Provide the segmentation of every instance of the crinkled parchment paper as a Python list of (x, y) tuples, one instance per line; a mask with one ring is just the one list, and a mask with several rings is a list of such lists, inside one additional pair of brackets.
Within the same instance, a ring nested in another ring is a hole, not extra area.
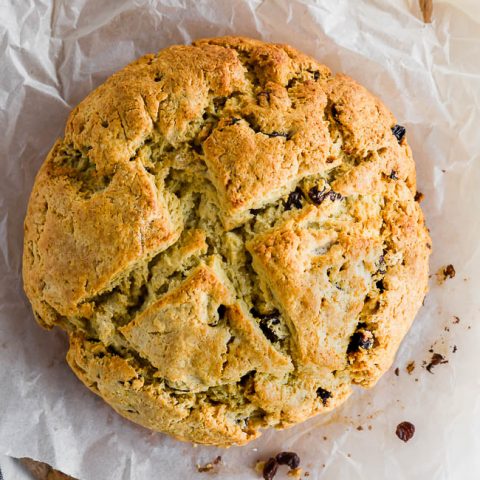
[[(204, 464), (221, 454), (218, 479), (255, 479), (253, 463), (281, 450), (296, 450), (310, 479), (334, 480), (353, 479), (440, 479), (467, 480), (480, 478), (479, 280), (480, 260), (480, 6), (478, 0), (434, 1), (433, 24), (423, 24), (416, 0), (239, 1), (109, 0), (0, 0), (0, 454), (39, 459), (83, 480), (210, 478), (210, 474), (197, 472), (196, 464)], [(22, 290), (21, 269), (23, 216), (35, 175), (53, 142), (61, 134), (70, 109), (109, 75), (145, 52), (154, 52), (173, 43), (187, 43), (196, 38), (236, 33), (291, 44), (319, 59), (336, 71), (344, 71), (382, 98), (405, 127), (418, 167), (418, 189), (425, 194), (424, 208), (433, 239), (432, 273), (445, 264), (453, 264), (457, 274), (440, 286), (432, 275), (429, 295), (397, 357), (398, 377), (392, 368), (371, 392), (358, 390), (340, 410), (282, 432), (268, 432), (250, 445), (227, 450), (191, 446), (145, 430), (121, 418), (77, 380), (65, 364), (66, 338), (60, 331), (46, 332), (37, 326)], [(416, 425), (415, 437), (405, 444), (395, 436), (396, 425), (406, 419)], [(429, 374), (421, 363), (430, 359), (433, 351), (444, 355), (448, 363), (436, 366)], [(417, 367), (410, 375), (404, 369), (412, 359)]]

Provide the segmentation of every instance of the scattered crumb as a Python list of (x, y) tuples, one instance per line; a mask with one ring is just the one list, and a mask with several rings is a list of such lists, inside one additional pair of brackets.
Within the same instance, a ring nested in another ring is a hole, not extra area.
[(438, 353), (433, 353), (430, 361), (425, 367), (428, 372), (433, 374), (432, 369), (436, 366), (440, 364), (445, 364), (449, 362), (444, 357), (444, 356)]
[(417, 378), (415, 378), (415, 382), (418, 382), (420, 380)]
[(443, 284), (447, 279), (451, 279), (455, 277), (456, 272), (455, 269), (452, 264), (449, 264), (439, 269), (436, 274), (438, 283)]
[(456, 324), (460, 323), (460, 318), (457, 316), (453, 316), (453, 323)]
[(394, 372), (396, 376), (399, 376), (399, 372), (400, 372), (398, 367), (396, 368), (395, 368)]
[(323, 440), (327, 441), (325, 440), (329, 439), (325, 436), (323, 436)]
[(325, 468), (325, 464), (322, 464), (322, 467)]
[(468, 326), (467, 329), (470, 330), (471, 328), (471, 326)]
[(286, 474), (290, 477), (296, 478), (300, 478), (303, 472), (301, 468), (297, 467), (297, 468), (289, 470)]
[(309, 477), (310, 476), (310, 472), (306, 471), (304, 474), (305, 477)]
[(445, 326), (444, 329), (444, 331), (449, 332), (450, 330), (448, 326)]
[(347, 455), (348, 458), (351, 458), (351, 454), (349, 452)]
[(424, 23), (431, 23), (432, 19), (433, 7), (433, 0), (419, 0), (419, 5), (421, 10)]
[(359, 431), (363, 431), (363, 427), (362, 426), (358, 426), (356, 429)]
[(372, 430), (372, 425), (368, 425), (368, 430)]
[(262, 460), (261, 461), (257, 461), (255, 465), (255, 471), (261, 475), (262, 473), (266, 462)]
[(424, 195), (422, 192), (417, 191), (414, 198), (415, 200), (415, 201), (419, 202), (419, 203), (423, 201), (425, 196)]
[(412, 373), (415, 369), (415, 361), (411, 361), (407, 364), (406, 369), (407, 372), (410, 376)]
[(414, 435), (415, 431), (415, 427), (411, 422), (405, 421), (397, 425), (396, 432), (397, 437), (401, 440), (405, 442), (408, 442)]
[(445, 169), (441, 169), (441, 170), (444, 174), (446, 171)]
[(452, 351), (452, 353), (456, 353), (457, 351), (458, 350), (456, 345), (454, 345)]
[(217, 456), (214, 460), (204, 465), (200, 465), (198, 464), (196, 465), (197, 469), (198, 472), (202, 473), (206, 472), (210, 472), (215, 469), (216, 466), (221, 463), (222, 459), (222, 457), (221, 456)]

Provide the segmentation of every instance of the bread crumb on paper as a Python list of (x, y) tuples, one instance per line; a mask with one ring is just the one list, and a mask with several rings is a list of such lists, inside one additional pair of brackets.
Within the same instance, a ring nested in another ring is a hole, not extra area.
[(434, 352), (431, 357), (430, 361), (425, 367), (428, 372), (432, 374), (434, 374), (432, 370), (435, 366), (448, 363), (448, 361), (443, 355)]
[(288, 471), (287, 474), (290, 477), (299, 479), (302, 475), (303, 471), (300, 467), (293, 469)]
[(222, 457), (218, 455), (215, 459), (208, 463), (204, 465), (200, 465), (198, 464), (196, 465), (197, 469), (197, 471), (201, 473), (210, 472), (214, 471), (217, 467), (222, 461)]
[(456, 273), (454, 266), (452, 264), (448, 264), (448, 265), (442, 267), (436, 272), (437, 280), (438, 284), (442, 285), (447, 279), (451, 279), (455, 277)]
[(406, 369), (407, 372), (410, 376), (412, 373), (415, 369), (415, 361), (411, 361), (407, 364)]

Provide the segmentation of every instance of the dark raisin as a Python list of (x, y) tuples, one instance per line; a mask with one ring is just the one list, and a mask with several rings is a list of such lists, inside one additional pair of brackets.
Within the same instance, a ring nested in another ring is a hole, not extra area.
[(193, 142), (191, 144), (192, 149), (199, 155), (203, 155), (203, 148), (202, 144), (198, 144)]
[(342, 195), (339, 193), (332, 190), (329, 193), (329, 197), (332, 202), (337, 200), (341, 200), (342, 199)]
[(297, 82), (297, 78), (293, 78), (288, 81), (287, 86), (286, 88), (289, 89), (293, 87)]
[(268, 319), (263, 318), (260, 322), (259, 325), (266, 338), (271, 342), (273, 343), (278, 342), (279, 338), (272, 329), (273, 324), (274, 325), (278, 325), (280, 322), (278, 318)]
[(217, 110), (225, 105), (227, 98), (225, 97), (218, 97), (213, 99), (213, 102), (215, 110)]
[(235, 118), (235, 117), (231, 119), (230, 124), (230, 125), (234, 125), (240, 122), (240, 119), (239, 118)]
[(405, 442), (407, 442), (414, 436), (415, 430), (415, 426), (411, 423), (407, 421), (404, 421), (397, 425), (396, 432), (397, 437), (401, 440)]
[(383, 279), (376, 281), (376, 288), (380, 291), (378, 292), (383, 293), (385, 291), (385, 287), (384, 284)]
[(262, 212), (262, 209), (260, 208), (258, 209), (250, 209), (250, 213), (253, 215), (257, 215)]
[(394, 180), (398, 180), (397, 173), (395, 170), (392, 170), (389, 176), (390, 178)]
[(386, 265), (384, 255), (382, 255), (379, 257), (378, 268), (378, 273), (383, 274), (387, 273), (386, 272)]
[(302, 209), (302, 199), (304, 196), (304, 194), (300, 187), (297, 187), (294, 191), (290, 193), (286, 202), (285, 203), (285, 210), (290, 210), (293, 206), (298, 209)]
[(295, 469), (299, 467), (300, 463), (300, 459), (298, 455), (296, 453), (292, 452), (281, 452), (276, 455), (275, 459), (279, 465), (286, 465), (291, 469)]
[(331, 114), (334, 119), (337, 119), (338, 117), (338, 111), (335, 105), (332, 105), (331, 110)]
[(319, 71), (315, 71), (313, 74), (313, 76), (314, 80), (318, 80), (320, 77), (320, 73)]
[(265, 319), (273, 319), (277, 318), (278, 319), (280, 315), (280, 312), (276, 309), (269, 313), (262, 313), (258, 311), (255, 307), (254, 307), (250, 309), (250, 313), (256, 318)]
[(272, 480), (276, 474), (278, 469), (278, 465), (277, 461), (273, 458), (270, 458), (265, 464), (263, 468), (263, 476), (264, 480)]
[(219, 319), (223, 319), (225, 315), (226, 311), (226, 306), (222, 304), (218, 307), (217, 311), (219, 316)]
[(267, 314), (263, 314), (254, 308), (249, 311), (255, 318), (261, 319), (259, 325), (262, 331), (267, 339), (272, 342), (276, 342), (280, 339), (278, 337), (272, 329), (272, 326), (277, 325), (280, 323), (279, 317), (280, 313), (277, 309), (272, 312)]
[(328, 194), (328, 192), (326, 192), (326, 187), (325, 187), (320, 191), (316, 185), (310, 189), (308, 193), (308, 195), (312, 202), (317, 205), (320, 205), (324, 200)]
[(308, 194), (310, 199), (314, 204), (319, 205), (328, 197), (332, 202), (338, 200), (342, 199), (342, 195), (332, 190), (326, 191), (326, 186), (320, 191), (316, 185), (310, 189)]
[(274, 132), (270, 133), (266, 133), (267, 136), (271, 138), (277, 137), (281, 137), (288, 138), (288, 134), (286, 133), (277, 132)]
[(400, 143), (404, 137), (406, 132), (406, 128), (398, 124), (391, 128), (393, 134), (397, 139), (398, 143)]
[(363, 331), (357, 331), (351, 336), (347, 351), (347, 353), (351, 353), (356, 352), (361, 348), (366, 350), (370, 349), (373, 345), (374, 341), (373, 337), (369, 331), (370, 335)]
[(317, 397), (321, 398), (323, 405), (326, 406), (327, 402), (328, 399), (332, 396), (330, 392), (320, 387), (316, 390), (316, 393)]

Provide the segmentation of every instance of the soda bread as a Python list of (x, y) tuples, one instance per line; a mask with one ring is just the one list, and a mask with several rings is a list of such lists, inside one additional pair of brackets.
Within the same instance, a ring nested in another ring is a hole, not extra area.
[(275, 45), (245, 38), (226, 37), (196, 41), (190, 46), (173, 46), (153, 55), (146, 55), (123, 69), (86, 97), (70, 114), (63, 138), (56, 142), (36, 177), (25, 222), (24, 285), (38, 322), (48, 329), (56, 325), (66, 330), (71, 341), (67, 361), (79, 378), (123, 416), (144, 426), (188, 441), (225, 446), (249, 442), (265, 427), (285, 428), (344, 403), (355, 385), (371, 388), (388, 368), (426, 293), (430, 242), (416, 194), (415, 168), (404, 130), (378, 98), (344, 74), (333, 75), (327, 67), (286, 45)]

